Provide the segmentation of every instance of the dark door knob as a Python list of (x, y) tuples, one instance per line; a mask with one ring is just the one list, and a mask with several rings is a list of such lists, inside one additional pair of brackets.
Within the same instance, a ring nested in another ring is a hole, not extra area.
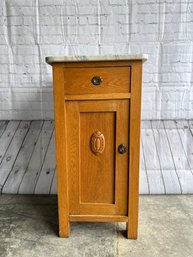
[(91, 81), (93, 85), (96, 85), (97, 86), (101, 84), (103, 80), (102, 79), (102, 78), (98, 76), (94, 76)]
[(127, 149), (125, 145), (124, 144), (120, 144), (118, 147), (118, 151), (121, 155), (122, 154), (126, 153)]

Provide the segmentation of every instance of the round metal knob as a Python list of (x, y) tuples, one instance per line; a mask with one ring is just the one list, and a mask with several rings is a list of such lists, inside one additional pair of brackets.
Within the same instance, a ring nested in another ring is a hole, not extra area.
[(91, 81), (93, 85), (96, 85), (97, 86), (101, 84), (103, 80), (102, 79), (102, 78), (98, 76), (94, 76)]
[(121, 155), (122, 154), (126, 153), (127, 149), (125, 145), (124, 144), (120, 144), (118, 147), (118, 151)]

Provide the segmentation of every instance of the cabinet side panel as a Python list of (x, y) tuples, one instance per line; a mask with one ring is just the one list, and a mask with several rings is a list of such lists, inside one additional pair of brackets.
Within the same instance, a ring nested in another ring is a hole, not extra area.
[(115, 166), (114, 162), (115, 148), (115, 112), (81, 112), (80, 115), (80, 189), (81, 203), (107, 203), (114, 204), (115, 198)]
[(137, 61), (132, 63), (131, 82), (131, 90), (130, 113), (130, 137), (129, 172), (129, 200), (128, 198), (129, 205), (128, 212), (129, 216), (128, 225), (128, 238), (135, 239), (137, 238), (138, 222), (138, 217), (139, 185), (139, 175), (140, 141), (140, 125), (141, 103), (141, 94), (142, 72), (142, 61)]
[(58, 199), (58, 203), (59, 225), (59, 235), (62, 237), (69, 237), (69, 216), (68, 218), (69, 213), (68, 190), (68, 175), (66, 163), (66, 132), (65, 121), (66, 117), (64, 101), (63, 97), (64, 93), (63, 80), (63, 72), (62, 65), (58, 64), (53, 64), (53, 72), (54, 94), (54, 108), (55, 118), (56, 140), (56, 150), (57, 172), (57, 179)]

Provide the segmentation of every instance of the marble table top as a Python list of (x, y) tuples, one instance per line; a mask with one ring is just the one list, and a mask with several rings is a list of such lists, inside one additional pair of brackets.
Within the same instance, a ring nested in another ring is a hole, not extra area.
[(52, 56), (46, 57), (46, 61), (48, 64), (52, 64), (58, 62), (73, 62), (80, 61), (78, 62), (87, 61), (103, 61), (107, 60), (111, 61), (116, 60), (141, 60), (144, 62), (148, 59), (148, 55), (146, 54), (128, 54), (124, 55), (104, 55), (86, 56)]

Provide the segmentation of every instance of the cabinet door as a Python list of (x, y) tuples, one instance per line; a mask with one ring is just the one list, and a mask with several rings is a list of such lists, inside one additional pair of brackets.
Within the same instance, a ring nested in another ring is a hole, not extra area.
[[(90, 215), (94, 214), (103, 215), (127, 215), (128, 189), (128, 170), (129, 128), (129, 100), (100, 100), (96, 101), (66, 101), (66, 119), (67, 141), (67, 159), (69, 195), (69, 202), (70, 214)], [(127, 150), (125, 154), (118, 153), (118, 145), (124, 144)]]

